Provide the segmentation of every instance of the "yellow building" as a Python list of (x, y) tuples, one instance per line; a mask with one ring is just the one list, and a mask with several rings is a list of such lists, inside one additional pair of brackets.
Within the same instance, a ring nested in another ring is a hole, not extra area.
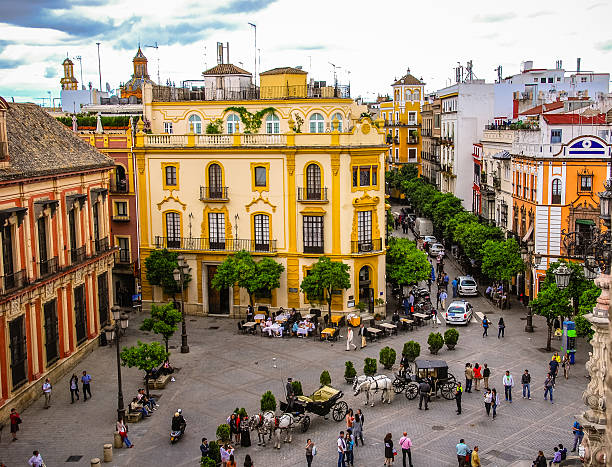
[(421, 126), (421, 108), (423, 100), (424, 83), (412, 75), (409, 69), (407, 74), (392, 84), (393, 92), (392, 100), (381, 102), (379, 114), (384, 121), (384, 125), (386, 136), (386, 141), (389, 145), (387, 161), (396, 168), (399, 164), (414, 163), (419, 167), (419, 175), (421, 171), (421, 135), (419, 130)]
[[(339, 88), (306, 83), (307, 75), (299, 69), (281, 68), (261, 73), (261, 89), (254, 88), (244, 77), (245, 71), (225, 63), (203, 73), (205, 77), (223, 72), (227, 74), (202, 90), (185, 93), (159, 86), (145, 85), (143, 97), (146, 120), (151, 124), (152, 134), (137, 132), (134, 150), (138, 171), (140, 229), (143, 261), (154, 248), (166, 248), (182, 252), (191, 268), (193, 277), (186, 292), (187, 309), (190, 313), (239, 315), (250, 301), (246, 291), (237, 289), (217, 291), (209, 285), (218, 265), (231, 253), (245, 249), (257, 257), (271, 256), (285, 267), (280, 287), (267, 297), (258, 297), (256, 302), (285, 307), (310, 308), (310, 303), (300, 291), (300, 284), (311, 266), (322, 254), (349, 264), (352, 288), (334, 294), (333, 309), (349, 311), (360, 301), (374, 304), (374, 299), (386, 299), (384, 246), (385, 216), (384, 183), (384, 134), (368, 119), (359, 120), (364, 109), (349, 98), (339, 98)], [(263, 116), (260, 129), (249, 134), (242, 118), (266, 108), (274, 109)], [(144, 280), (143, 300), (160, 301), (165, 298), (158, 287), (152, 287)], [(230, 101), (218, 98), (230, 92), (234, 96), (244, 96), (241, 100)]]

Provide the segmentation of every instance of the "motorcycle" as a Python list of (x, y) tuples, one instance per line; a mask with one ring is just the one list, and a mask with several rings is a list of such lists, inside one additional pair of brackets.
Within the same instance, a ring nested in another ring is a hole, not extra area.
[(180, 408), (175, 415), (172, 421), (172, 427), (170, 433), (170, 440), (171, 444), (178, 442), (182, 437), (185, 432), (186, 428), (186, 422), (182, 416), (182, 412)]
[(174, 431), (175, 430), (171, 430), (170, 435), (170, 440), (171, 444), (173, 444), (179, 441), (182, 437), (185, 431), (185, 427), (182, 427), (182, 429)]

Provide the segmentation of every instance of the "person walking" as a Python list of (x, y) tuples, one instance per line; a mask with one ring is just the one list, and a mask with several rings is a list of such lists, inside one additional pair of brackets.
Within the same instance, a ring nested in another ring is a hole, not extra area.
[(471, 467), (481, 467), (481, 464), (479, 456), (479, 447), (475, 445), (471, 454)]
[(338, 460), (337, 466), (340, 467), (346, 467), (345, 459), (346, 445), (345, 440), (344, 431), (340, 431), (340, 432), (339, 436), (337, 440)]
[(497, 408), (499, 405), (499, 397), (495, 388), (493, 388), (491, 392), (492, 400), (492, 419), (495, 419), (497, 414)]
[(549, 372), (544, 382), (544, 390), (545, 388), (544, 396), (544, 400), (547, 400), (547, 395), (550, 394), (550, 401), (552, 405), (553, 403), (553, 396), (554, 378), (551, 374)]
[(464, 372), (466, 381), (465, 390), (467, 393), (471, 393), (472, 384), (474, 375), (471, 363), (466, 363)]
[(71, 396), (71, 405), (72, 403), (73, 405), (75, 396), (77, 400), (79, 400), (79, 396), (78, 377), (74, 374), (73, 374), (70, 380), (69, 385)]
[(480, 391), (479, 386), (481, 378), (482, 380), (482, 375), (481, 373), (482, 369), (477, 362), (476, 364), (475, 362), (473, 369), (474, 387), (475, 391)]
[(384, 465), (388, 466), (392, 465), (394, 458), (394, 450), (393, 446), (392, 435), (391, 433), (387, 433), (384, 439), (385, 456), (385, 460)]
[(522, 397), (531, 400), (530, 393), (530, 389), (531, 375), (530, 375), (528, 370), (526, 368), (524, 373), (521, 377), (522, 391)]
[(353, 342), (353, 330), (351, 326), (349, 325), (347, 329), (347, 336), (346, 351), (350, 351), (350, 346), (352, 346), (354, 350), (358, 350), (356, 346)]
[(11, 424), (10, 430), (12, 437), (12, 441), (16, 441), (17, 439), (16, 435), (19, 430), (19, 426), (22, 422), (22, 421), (19, 414), (16, 410), (15, 408), (11, 408), (10, 415), (10, 426)]
[(345, 417), (346, 426), (347, 430), (353, 428), (354, 424), (355, 417), (354, 416), (353, 409), (349, 408)]
[(460, 439), (459, 443), (456, 446), (456, 450), (458, 463), (459, 467), (466, 467), (466, 457), (468, 453), (468, 447), (465, 443), (465, 439)]
[(575, 421), (572, 427), (572, 431), (574, 438), (574, 443), (571, 452), (575, 452), (577, 448), (581, 443), (584, 436), (584, 430), (581, 424), (577, 421)]
[(461, 415), (461, 401), (462, 397), (463, 389), (460, 383), (458, 381), (455, 393), (455, 397), (457, 409), (456, 413), (459, 415), (460, 413)]
[(565, 379), (567, 380), (569, 378), (569, 374), (571, 365), (569, 353), (566, 353), (562, 361), (562, 365)]
[(483, 338), (487, 336), (488, 336), (488, 329), (490, 325), (490, 321), (488, 319), (486, 315), (484, 315), (483, 318), (482, 322), (483, 332), (482, 336)]
[(407, 435), (407, 432), (403, 432), (403, 436), (399, 439), (399, 444), (402, 450), (403, 467), (406, 467), (406, 456), (408, 456), (409, 462), (409, 467), (413, 467), (411, 456), (411, 451), (412, 443), (410, 439)]
[(48, 409), (50, 408), (50, 404), (51, 396), (52, 386), (49, 380), (49, 378), (46, 378), (45, 381), (42, 386), (42, 391), (44, 395), (45, 399), (44, 409)]
[(442, 290), (439, 295), (441, 306), (442, 304), (442, 310), (446, 310), (446, 300), (448, 296), (446, 290)]
[(552, 376), (554, 385), (556, 382), (556, 377), (558, 373), (559, 363), (557, 359), (556, 359), (554, 355), (553, 357), (549, 363), (549, 374)]
[(127, 436), (128, 429), (124, 422), (122, 415), (121, 417), (116, 423), (116, 429), (120, 436), (122, 440), (125, 444), (127, 448), (131, 448), (134, 446), (130, 441)]
[(503, 317), (500, 317), (499, 321), (498, 322), (498, 339), (499, 339), (501, 335), (502, 339), (504, 337), (505, 327), (505, 323)]
[(490, 389), (489, 386), (490, 370), (488, 367), (487, 363), (484, 363), (484, 366), (482, 372), (483, 380), (483, 384), (485, 389)]
[(366, 337), (366, 332), (367, 332), (364, 324), (362, 322), (361, 324), (358, 333), (358, 334), (361, 338), (361, 349), (365, 348), (367, 346)]
[(315, 455), (316, 451), (315, 445), (314, 444), (311, 439), (307, 439), (307, 443), (305, 449), (307, 463), (307, 467), (311, 467), (314, 455)]
[(359, 439), (362, 443), (362, 447), (364, 444), (362, 431), (363, 429), (364, 415), (359, 408), (355, 414), (353, 425), (353, 434), (355, 442), (355, 446), (358, 446)]
[(436, 308), (432, 308), (431, 312), (432, 314), (431, 320), (432, 324), (432, 327), (437, 327), (438, 323), (438, 319), (437, 316), (438, 312)]
[(509, 370), (506, 370), (505, 374), (502, 381), (504, 386), (504, 390), (505, 398), (506, 401), (512, 402), (512, 387), (514, 387), (514, 381), (512, 375), (511, 375)]
[(458, 282), (456, 277), (452, 282), (452, 293), (453, 298), (455, 298), (457, 297), (458, 287)]
[(486, 412), (488, 417), (490, 416), (490, 412), (492, 403), (492, 395), (491, 390), (487, 389), (484, 394), (484, 403)]
[(44, 462), (39, 452), (40, 451), (34, 450), (33, 453), (32, 457), (28, 460), (28, 464), (33, 467), (40, 467), (44, 466)]
[(346, 464), (352, 467), (354, 466), (354, 459), (353, 452), (354, 442), (354, 438), (352, 433), (352, 429), (348, 428), (345, 436), (346, 450)]
[(84, 402), (88, 401), (87, 400), (87, 395), (88, 393), (90, 398), (92, 397), (91, 394), (90, 386), (92, 378), (91, 377), (85, 370), (84, 372), (83, 370), (81, 379), (84, 398)]
[(419, 385), (418, 389), (420, 398), (419, 399), (419, 410), (422, 410), (422, 406), (424, 401), (425, 410), (428, 410), (429, 394), (431, 390), (431, 387), (427, 379), (422, 379)]

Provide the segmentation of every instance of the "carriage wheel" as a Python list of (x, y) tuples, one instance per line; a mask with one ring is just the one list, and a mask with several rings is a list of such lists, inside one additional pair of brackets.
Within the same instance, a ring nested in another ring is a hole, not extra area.
[(455, 395), (456, 383), (454, 382), (445, 382), (447, 383), (443, 383), (440, 387), (440, 390), (441, 394), (445, 399), (450, 400), (454, 399)]
[(410, 383), (406, 386), (405, 395), (407, 399), (412, 400), (416, 398), (418, 394), (418, 386), (417, 384), (413, 382), (414, 383)]
[(456, 381), (456, 380), (455, 376), (451, 373), (449, 372), (447, 376), (448, 383), (449, 382), (455, 383)]
[(348, 411), (348, 405), (345, 401), (341, 401), (337, 403), (332, 407), (332, 416), (335, 421), (338, 422), (342, 421), (345, 417)]
[(393, 385), (393, 389), (395, 394), (399, 394), (405, 390), (406, 386), (406, 382), (400, 379), (395, 379), (392, 384)]
[(301, 432), (304, 433), (307, 431), (310, 425), (310, 417), (307, 415), (305, 415), (301, 421), (300, 424), (301, 428)]

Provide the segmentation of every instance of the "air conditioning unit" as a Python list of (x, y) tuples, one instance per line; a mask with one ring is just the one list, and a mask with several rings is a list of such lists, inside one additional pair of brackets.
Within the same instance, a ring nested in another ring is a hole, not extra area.
[(370, 243), (360, 244), (360, 251), (364, 252), (368, 252), (373, 250), (373, 245)]

